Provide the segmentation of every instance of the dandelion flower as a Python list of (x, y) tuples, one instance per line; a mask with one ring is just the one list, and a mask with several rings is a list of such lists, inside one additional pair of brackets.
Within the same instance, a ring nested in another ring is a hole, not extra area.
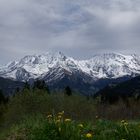
[(82, 125), (84, 124), (82, 124), (77, 125), (81, 128), (85, 127)]
[(63, 117), (60, 115), (57, 117), (60, 119)]
[(57, 114), (62, 116), (64, 113), (64, 111), (60, 112)]
[(60, 123), (61, 121), (60, 120), (56, 120), (56, 123)]
[(61, 132), (61, 128), (59, 127), (58, 131), (59, 129), (59, 132)]
[(48, 115), (47, 118), (52, 118), (52, 115)]
[(70, 119), (65, 119), (65, 122), (70, 122), (72, 120)]
[(122, 120), (121, 123), (125, 123), (125, 120)]
[(86, 136), (88, 138), (92, 138), (94, 136), (90, 133), (87, 133)]
[(126, 126), (129, 124), (126, 122), (123, 124)]

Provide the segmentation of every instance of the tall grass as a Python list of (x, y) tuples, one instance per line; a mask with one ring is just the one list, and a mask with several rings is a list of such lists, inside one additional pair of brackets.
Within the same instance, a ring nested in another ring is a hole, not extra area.
[(13, 121), (14, 122), (19, 120), (23, 117), (27, 115), (38, 114), (38, 113), (43, 114), (55, 112), (60, 112), (58, 111), (64, 110), (67, 115), (76, 120), (87, 120), (94, 121), (95, 117), (96, 116), (101, 117), (100, 118), (113, 120), (130, 119), (139, 119), (140, 117), (140, 108), (139, 110), (140, 105), (140, 101), (136, 101), (133, 99), (128, 99), (127, 103), (122, 100), (120, 100), (116, 103), (111, 105), (107, 103), (102, 104), (101, 102), (100, 104), (100, 99), (95, 99), (91, 98), (87, 99), (85, 96), (81, 96), (76, 94), (74, 94), (71, 96), (67, 96), (62, 93), (58, 93), (50, 94), (41, 90), (37, 90), (33, 91), (25, 90), (24, 92), (16, 94), (16, 96), (12, 97), (8, 103), (6, 112), (4, 115), (5, 120)]
[(93, 123), (95, 124), (89, 123), (84, 123), (78, 122), (69, 118), (66, 118), (62, 115), (56, 114), (52, 114), (47, 116), (38, 115), (33, 117), (27, 118), (18, 125), (13, 126), (8, 132), (7, 134), (3, 135), (3, 139), (1, 140), (139, 140), (140, 138), (140, 128), (139, 123), (130, 123), (126, 121), (122, 120), (121, 122), (114, 122), (98, 119)]
[[(41, 90), (29, 91), (30, 90), (25, 90), (21, 93), (17, 93), (14, 97), (11, 97), (9, 102), (6, 106), (2, 105), (0, 107), (1, 111), (0, 124), (0, 134), (5, 133), (14, 125), (18, 127), (20, 127), (21, 126), (21, 121), (26, 120), (25, 118), (29, 117), (34, 118), (34, 117), (39, 115), (39, 113), (42, 117), (46, 117), (47, 114), (54, 114), (63, 110), (65, 111), (65, 117), (71, 118), (71, 119), (76, 121), (76, 123), (81, 122), (85, 123), (95, 124), (96, 120), (106, 120), (119, 121), (124, 119), (127, 120), (131, 120), (138, 121), (140, 117), (140, 111), (139, 109), (140, 105), (140, 101), (136, 101), (132, 99), (129, 99), (127, 103), (121, 100), (120, 101), (116, 103), (111, 105), (107, 103), (103, 104), (101, 104), (99, 99), (94, 99), (90, 98), (88, 99), (85, 97), (74, 94), (71, 96), (67, 96), (62, 93), (48, 94), (48, 93)], [(103, 121), (103, 124), (101, 129), (106, 129), (107, 126), (108, 128), (108, 122), (109, 124), (111, 123), (107, 121)], [(39, 116), (36, 121), (43, 125), (40, 120), (41, 120)], [(107, 133), (113, 129), (115, 129), (109, 127), (107, 132), (105, 131)], [(28, 123), (30, 124), (32, 122), (29, 118)], [(117, 126), (118, 128), (118, 124), (117, 124), (116, 123), (111, 125), (117, 125)], [(22, 125), (27, 124), (25, 121)], [(94, 126), (94, 127), (98, 126), (98, 123)], [(22, 129), (18, 128), (18, 131)], [(25, 134), (22, 131), (21, 134)], [(96, 131), (99, 129), (98, 127)], [(18, 133), (19, 136), (19, 132), (16, 133)], [(36, 125), (38, 124), (37, 122)]]

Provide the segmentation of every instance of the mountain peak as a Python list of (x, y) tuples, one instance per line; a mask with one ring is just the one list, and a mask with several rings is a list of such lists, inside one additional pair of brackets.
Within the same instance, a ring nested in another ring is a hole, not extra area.
[(61, 52), (46, 52), (45, 54), (37, 55), (28, 55), (23, 58), (19, 61), (15, 61), (9, 64), (5, 67), (4, 68), (0, 68), (0, 76), (3, 77), (7, 77), (17, 79), (17, 77), (22, 77), (20, 78), (23, 79), (26, 74), (26, 81), (28, 77), (27, 75), (30, 75), (29, 79), (30, 78), (34, 78), (32, 79), (38, 78), (43, 76), (41, 75), (47, 75), (45, 74), (50, 73), (54, 71), (58, 73), (54, 73), (54, 75), (59, 75), (59, 71), (57, 72), (55, 69), (63, 69), (71, 73), (80, 71), (86, 75), (88, 75), (94, 79), (107, 78), (116, 78), (125, 76), (129, 75), (129, 76), (137, 74), (140, 74), (140, 57), (135, 54), (130, 55), (126, 55), (115, 53), (110, 53), (100, 54), (94, 55), (91, 59), (87, 60), (79, 60), (79, 61), (65, 55)]
[(97, 54), (93, 55), (93, 57), (97, 57), (108, 58), (109, 57), (110, 58), (121, 57), (125, 57), (130, 55), (124, 55), (120, 53), (100, 53), (102, 54)]
[(21, 65), (29, 64), (32, 65), (30, 64), (34, 64), (37, 65), (35, 64), (49, 63), (47, 62), (51, 63), (51, 61), (61, 61), (66, 59), (67, 57), (61, 52), (54, 52), (56, 53), (52, 52), (46, 52), (46, 53), (38, 55), (37, 54), (33, 55), (28, 55), (21, 59), (19, 62)]

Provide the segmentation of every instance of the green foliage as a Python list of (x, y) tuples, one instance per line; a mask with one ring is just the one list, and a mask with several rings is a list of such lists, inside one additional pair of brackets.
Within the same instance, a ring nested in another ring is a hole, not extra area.
[[(2, 110), (3, 118), (0, 117), (0, 140), (4, 140), (4, 138), (7, 140), (46, 140), (44, 139), (51, 140), (86, 140), (85, 134), (91, 133), (93, 137), (90, 139), (101, 140), (119, 140), (123, 139), (130, 140), (140, 140), (140, 127), (140, 123), (137, 122), (133, 123), (131, 122), (127, 124), (124, 122), (122, 123), (117, 120), (128, 119), (135, 120), (140, 118), (140, 113), (139, 109), (140, 103), (138, 100), (137, 102), (131, 98), (129, 100), (129, 106), (127, 105), (121, 100), (117, 103), (112, 105), (108, 104), (100, 104), (100, 99), (91, 99), (87, 100), (86, 97), (73, 94), (72, 96), (66, 96), (62, 93), (48, 94), (46, 90), (39, 89), (31, 90), (26, 89), (17, 94), (13, 97), (11, 97), (7, 105), (0, 105), (0, 113)], [(64, 118), (72, 118), (73, 120), (67, 124), (64, 120), (65, 119), (61, 120), (61, 123), (56, 124), (56, 122), (59, 119), (57, 113), (58, 112), (62, 111), (63, 109), (65, 113)], [(49, 121), (47, 115), (49, 114), (54, 115), (55, 121)], [(79, 132), (79, 124), (84, 124), (84, 128)], [(59, 126), (61, 126), (61, 134), (59, 131)], [(14, 127), (13, 124), (17, 124)], [(106, 121), (111, 120), (113, 121)]]
[(35, 116), (37, 117), (32, 117), (26, 118), (23, 122), (18, 125), (13, 126), (3, 138), (3, 140), (21, 140), (19, 139), (26, 140), (139, 140), (140, 138), (140, 127), (138, 122), (134, 123), (125, 121), (123, 120), (120, 122), (115, 122), (107, 121), (99, 119), (94, 122), (94, 124), (90, 123), (83, 123), (68, 119), (64, 116), (59, 114), (53, 115), (55, 114), (51, 114), (45, 117), (41, 115)]

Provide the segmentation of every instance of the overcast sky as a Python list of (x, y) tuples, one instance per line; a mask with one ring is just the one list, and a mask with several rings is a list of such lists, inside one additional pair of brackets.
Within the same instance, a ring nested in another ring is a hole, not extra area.
[(53, 51), (61, 51), (66, 54), (74, 57), (80, 59), (92, 57), (91, 56), (96, 53), (113, 52), (117, 52), (126, 54), (135, 53), (140, 54), (140, 0), (0, 0), (0, 64), (3, 64), (15, 59), (18, 59), (28, 54), (40, 54), (50, 50)]

